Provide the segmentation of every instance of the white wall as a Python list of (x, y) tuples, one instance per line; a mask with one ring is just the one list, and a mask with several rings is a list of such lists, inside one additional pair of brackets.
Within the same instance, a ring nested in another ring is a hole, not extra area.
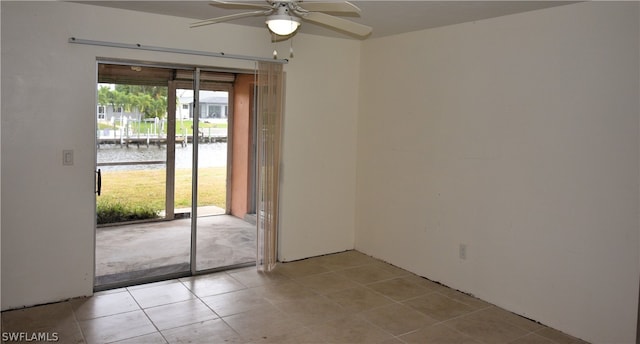
[[(634, 343), (638, 302), (639, 112), (639, 3), (593, 3), (576, 4), (395, 36), (364, 41), (362, 50), (360, 111), (358, 121), (358, 148), (356, 249), (375, 256), (581, 338), (598, 343)], [(467, 244), (467, 260), (458, 258), (460, 244)]]
[[(94, 231), (94, 180), (95, 146), (94, 142), (96, 57), (123, 58), (138, 60), (253, 69), (253, 62), (70, 44), (66, 40), (73, 35), (78, 38), (270, 57), (274, 48), (266, 30), (226, 24), (197, 29), (188, 29), (191, 20), (61, 2), (2, 2), (2, 134), (2, 252), (2, 310), (91, 294), (93, 285)], [(288, 91), (285, 109), (284, 171), (281, 257), (293, 259), (352, 248), (355, 205), (355, 141), (357, 106), (357, 87), (347, 90), (343, 88), (357, 85), (360, 42), (300, 35), (295, 46), (297, 56), (286, 66)], [(326, 226), (326, 221), (305, 221), (321, 213), (337, 213), (332, 226)], [(62, 149), (74, 149), (75, 166), (62, 166)], [(332, 138), (332, 142), (321, 140), (309, 141), (304, 133)], [(310, 159), (331, 156), (334, 164), (322, 164)], [(326, 190), (332, 192), (315, 195), (313, 201), (306, 191)], [(341, 125), (319, 125), (321, 118), (326, 118)], [(279, 52), (289, 51), (287, 43), (278, 45)], [(314, 106), (306, 106), (311, 98)], [(348, 149), (338, 149), (343, 143)]]
[[(292, 63), (287, 66), (287, 106), (284, 130), (284, 166), (282, 179), (283, 197), (281, 201), (282, 227), (280, 240), (280, 260), (287, 261), (346, 250), (354, 248), (356, 162), (359, 65), (360, 42), (317, 37), (316, 40), (299, 39), (294, 42), (295, 59), (305, 63)], [(293, 75), (304, 75), (307, 85), (299, 84), (292, 79)], [(317, 46), (326, 46), (328, 50)]]

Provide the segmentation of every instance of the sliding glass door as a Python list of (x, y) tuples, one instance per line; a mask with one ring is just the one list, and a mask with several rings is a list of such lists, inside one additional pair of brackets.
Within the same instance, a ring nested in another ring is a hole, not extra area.
[(172, 277), (191, 275), (196, 273), (255, 262), (255, 225), (230, 215), (230, 172), (234, 86), (235, 74), (210, 71), (111, 64), (98, 64), (98, 90), (96, 132), (97, 152), (96, 177), (99, 188), (96, 198), (97, 225), (96, 232), (96, 272), (95, 285), (97, 290)]

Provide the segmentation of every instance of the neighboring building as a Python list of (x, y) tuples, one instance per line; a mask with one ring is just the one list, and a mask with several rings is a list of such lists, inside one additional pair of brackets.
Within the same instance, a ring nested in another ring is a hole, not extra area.
[(111, 105), (97, 105), (97, 117), (98, 121), (115, 122), (121, 121), (125, 117), (130, 121), (140, 121), (144, 116), (134, 108), (132, 112), (125, 111), (123, 107), (115, 107)]
[[(214, 95), (216, 96), (207, 96), (200, 99), (200, 118), (204, 120), (223, 119), (228, 119), (228, 96)], [(176, 119), (193, 119), (193, 104), (194, 102), (193, 97), (182, 97), (178, 99), (178, 104), (176, 108)]]
[[(228, 119), (228, 97), (220, 96), (203, 97), (200, 102), (200, 118), (205, 120), (210, 119)], [(142, 113), (138, 112), (135, 108), (131, 111), (127, 111), (120, 107), (115, 107), (111, 105), (97, 105), (97, 117), (98, 121), (115, 122), (119, 121), (124, 117), (131, 121), (141, 121), (144, 117)], [(193, 118), (193, 97), (180, 97), (176, 109), (176, 119), (189, 119)]]
[[(205, 97), (200, 100), (200, 119), (228, 119), (228, 97), (212, 96), (210, 97)], [(193, 113), (190, 113), (190, 118), (193, 118)], [(193, 109), (192, 105), (189, 109)]]

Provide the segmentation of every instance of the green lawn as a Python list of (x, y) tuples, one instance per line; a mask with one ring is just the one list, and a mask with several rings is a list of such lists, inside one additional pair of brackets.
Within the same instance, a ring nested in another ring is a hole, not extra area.
[[(142, 216), (155, 213), (165, 209), (165, 169), (158, 170), (122, 171), (110, 171), (102, 172), (102, 193), (97, 199), (97, 206), (99, 215), (107, 209), (112, 210), (116, 207), (119, 212), (130, 213)], [(214, 205), (225, 209), (226, 197), (226, 167), (218, 167), (214, 168), (199, 168), (198, 206), (205, 206)], [(186, 208), (191, 206), (191, 169), (177, 169), (175, 179), (175, 208)], [(128, 219), (139, 219), (135, 216)]]

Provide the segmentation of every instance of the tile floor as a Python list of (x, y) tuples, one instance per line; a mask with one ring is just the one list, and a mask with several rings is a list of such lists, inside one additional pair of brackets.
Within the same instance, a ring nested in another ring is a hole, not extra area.
[(437, 284), (355, 251), (339, 253), (280, 265), (272, 273), (258, 273), (254, 267), (100, 292), (92, 297), (2, 313), (2, 332), (55, 333), (62, 343), (523, 343), (584, 343), (577, 339), (508, 312), (483, 301)]

